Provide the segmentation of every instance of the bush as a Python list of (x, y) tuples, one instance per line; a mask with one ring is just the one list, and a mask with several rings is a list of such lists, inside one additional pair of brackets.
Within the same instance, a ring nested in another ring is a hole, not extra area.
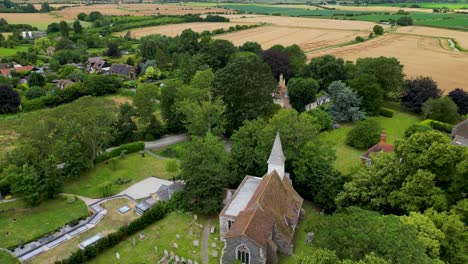
[(392, 118), (394, 114), (394, 111), (390, 109), (386, 108), (380, 108), (380, 110), (379, 114), (385, 117), (387, 117)]
[(116, 148), (109, 152), (105, 152), (97, 157), (96, 156), (95, 163), (103, 162), (101, 161), (107, 160), (114, 157), (120, 156), (121, 153), (125, 151), (127, 153), (133, 153), (139, 151), (144, 150), (145, 144), (141, 141), (131, 143), (122, 145)]
[(407, 16), (403, 16), (403, 17), (398, 18), (396, 22), (398, 25), (403, 26), (408, 26), (413, 24), (413, 21), (411, 17)]
[(422, 110), (424, 114), (424, 118), (428, 119), (432, 119), (443, 122), (450, 123), (455, 123), (459, 120), (458, 109), (457, 105), (448, 97), (444, 97), (436, 99), (429, 98), (422, 106)]
[(45, 95), (45, 90), (40, 87), (36, 86), (32, 86), (34, 87), (29, 88), (25, 93), (26, 98), (28, 99), (32, 99), (40, 97)]
[(426, 132), (432, 130), (431, 126), (426, 124), (420, 123), (418, 124), (414, 124), (407, 128), (404, 133), (405, 137), (405, 138), (409, 138), (412, 135), (416, 133), (422, 132)]
[(346, 140), (346, 144), (355, 147), (359, 149), (366, 149), (370, 147), (379, 142), (380, 136), (382, 129), (376, 121), (372, 120), (364, 120), (357, 123), (355, 127), (348, 133)]
[(363, 42), (366, 40), (360, 36), (356, 36), (355, 41), (359, 42)]
[(332, 119), (331, 115), (327, 112), (321, 109), (314, 109), (314, 110), (307, 112), (311, 115), (317, 118), (318, 121), (321, 127), (320, 131), (327, 130), (328, 130), (332, 128)]
[(45, 107), (45, 104), (43, 98), (34, 98), (36, 99), (29, 100), (22, 102), (22, 110), (28, 112), (26, 111), (31, 111), (41, 109)]
[(429, 126), (434, 129), (445, 133), (451, 133), (453, 129), (453, 125), (447, 123), (441, 122), (435, 120), (429, 119), (428, 119), (421, 121), (419, 124)]
[(375, 25), (373, 28), (373, 31), (375, 35), (381, 35), (385, 32), (384, 31), (383, 27), (379, 25)]

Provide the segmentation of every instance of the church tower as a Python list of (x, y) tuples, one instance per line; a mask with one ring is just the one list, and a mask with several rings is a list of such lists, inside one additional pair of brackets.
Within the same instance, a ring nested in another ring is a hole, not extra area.
[(270, 174), (275, 169), (279, 176), (283, 179), (285, 175), (285, 157), (282, 148), (279, 132), (277, 132), (276, 136), (271, 153), (268, 160), (268, 174)]

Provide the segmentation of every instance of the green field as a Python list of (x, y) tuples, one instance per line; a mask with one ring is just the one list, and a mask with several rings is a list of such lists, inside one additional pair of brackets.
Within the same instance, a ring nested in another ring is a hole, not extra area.
[(381, 4), (372, 4), (372, 6), (381, 6), (402, 7), (409, 7), (412, 5), (418, 5), (420, 9), (421, 8), (432, 9), (444, 8), (453, 9), (464, 9), (468, 8), (468, 3), (383, 3)]
[[(361, 155), (366, 151), (364, 150), (360, 150), (345, 144), (346, 137), (348, 133), (352, 128), (351, 124), (343, 125), (341, 128), (322, 133), (318, 137), (324, 140), (328, 141), (335, 145), (337, 159), (335, 163), (335, 167), (344, 174), (349, 174), (361, 165), (360, 160)], [(377, 121), (386, 132), (387, 134), (387, 143), (393, 144), (398, 139), (404, 139), (404, 131), (410, 126), (420, 121), (417, 117), (406, 113), (395, 111), (395, 114), (393, 118), (389, 118), (381, 116), (367, 118), (369, 119)]]
[(0, 263), (5, 264), (15, 264), (20, 262), (14, 258), (14, 257), (7, 253), (3, 251), (0, 251)]
[[(170, 179), (165, 169), (166, 161), (161, 159), (156, 158), (147, 154), (145, 158), (142, 158), (140, 154), (136, 153), (127, 155), (125, 159), (115, 158), (115, 164), (112, 162), (104, 162), (97, 164), (94, 168), (75, 179), (70, 180), (65, 183), (64, 193), (70, 193), (92, 198), (96, 198), (103, 197), (100, 187), (101, 184), (107, 182), (112, 183), (111, 194), (115, 194), (144, 179), (153, 176), (164, 179)], [(131, 180), (128, 182), (120, 185), (115, 183), (119, 178), (125, 180)]]
[[(117, 260), (115, 256), (118, 251), (121, 258), (118, 263), (157, 263), (163, 256), (165, 248), (169, 252), (173, 251), (176, 255), (201, 263), (201, 243), (202, 229), (196, 225), (194, 219), (189, 215), (185, 213), (171, 212), (165, 218), (153, 224), (117, 245), (111, 249), (98, 256), (88, 263), (106, 264), (113, 263)], [(197, 223), (203, 225), (206, 223), (206, 219), (202, 217), (198, 217)], [(193, 246), (193, 240), (199, 240), (200, 243), (198, 247)], [(210, 256), (210, 263), (219, 263), (219, 261)], [(145, 239), (140, 241), (139, 237), (140, 232), (145, 234)], [(223, 245), (218, 242), (218, 251), (219, 255)], [(173, 243), (178, 243), (178, 249), (173, 247)], [(178, 233), (182, 239), (175, 238)], [(156, 253), (154, 248), (156, 245), (158, 249)], [(190, 228), (192, 228), (193, 233), (190, 235)], [(133, 246), (133, 240), (137, 242)], [(210, 245), (209, 249), (211, 253), (212, 249)]]
[(151, 150), (154, 153), (160, 156), (162, 156), (168, 158), (175, 158), (180, 159), (181, 154), (184, 149), (186, 148), (189, 143), (188, 141), (183, 141), (163, 148)]
[(53, 200), (48, 200), (33, 208), (26, 206), (22, 201), (16, 201), (4, 203), (0, 203), (0, 247), (7, 248), (15, 246), (32, 240), (54, 231), (66, 224), (78, 218), (85, 217), (89, 214), (87, 207), (82, 201), (78, 199), (73, 203), (69, 204), (64, 197)]
[(28, 51), (28, 49), (32, 46), (28, 45), (19, 45), (14, 48), (8, 48), (0, 47), (0, 57), (8, 56), (12, 56), (16, 54), (17, 52), (24, 51)]
[[(245, 13), (266, 14), (271, 15), (296, 16), (333, 19), (354, 20), (375, 22), (395, 20), (405, 15), (387, 12), (356, 11), (338, 10), (317, 10), (313, 7), (308, 9), (293, 7), (279, 7), (264, 5), (236, 5), (226, 4), (221, 7), (240, 11)], [(468, 15), (463, 14), (445, 13), (410, 12), (409, 16), (411, 16), (415, 25), (424, 25), (444, 28), (468, 30)]]

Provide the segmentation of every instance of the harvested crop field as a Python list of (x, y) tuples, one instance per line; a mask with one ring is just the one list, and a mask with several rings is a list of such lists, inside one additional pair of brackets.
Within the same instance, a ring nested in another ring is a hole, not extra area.
[(455, 88), (459, 87), (468, 90), (468, 76), (466, 73), (466, 68), (468, 64), (468, 53), (452, 51), (442, 48), (439, 39), (421, 36), (403, 35), (390, 34), (359, 44), (346, 46), (338, 48), (333, 48), (314, 53), (307, 54), (309, 58), (315, 57), (327, 54), (331, 54), (345, 59), (354, 61), (358, 58), (369, 57), (377, 57), (382, 56), (398, 58), (405, 67), (404, 70), (408, 78), (420, 76), (431, 76), (438, 84), (441, 89), (446, 93)]
[(425, 12), (432, 13), (433, 11), (432, 9), (422, 8), (411, 8), (407, 7), (389, 6), (354, 6), (332, 5), (327, 5), (328, 8), (334, 8), (337, 10), (357, 11), (378, 12), (398, 12), (399, 10), (403, 10), (406, 12)]
[[(159, 26), (147, 27), (131, 30), (132, 36), (136, 38), (140, 38), (147, 35), (154, 34), (159, 34), (173, 37), (179, 35), (186, 29), (191, 29), (196, 32), (202, 32), (206, 30), (211, 31), (222, 28), (227, 29), (230, 27), (242, 24), (252, 24), (250, 23), (243, 23), (215, 22), (211, 23), (205, 22), (196, 22), (194, 23), (172, 24)], [(120, 32), (115, 35), (125, 36), (126, 32)]]
[(126, 15), (138, 16), (159, 15), (177, 15), (194, 14), (217, 13), (232, 13), (234, 12), (225, 9), (212, 7), (203, 7), (171, 5), (155, 4), (99, 4), (95, 5), (84, 6), (66, 8), (55, 13), (68, 19), (75, 19), (78, 14), (82, 12), (85, 13), (90, 13), (94, 11), (98, 11), (105, 15), (119, 15), (117, 16)]
[(300, 27), (272, 26), (264, 26), (262, 27), (225, 34), (215, 37), (215, 38), (228, 40), (238, 46), (248, 41), (253, 41), (257, 42), (265, 49), (267, 49), (274, 45), (279, 44), (286, 46), (297, 44), (305, 51), (309, 51), (314, 50), (328, 46), (331, 46), (348, 42), (353, 41), (357, 35), (364, 37), (367, 36), (370, 32), (362, 31), (346, 31), (340, 30), (320, 29)]
[(48, 24), (55, 22), (59, 22), (61, 20), (69, 20), (67, 19), (55, 16), (51, 13), (20, 13), (22, 14), (14, 13), (1, 13), (0, 18), (4, 18), (8, 23), (15, 24), (22, 24), (26, 23), (39, 28), (39, 29), (44, 30), (46, 29)]
[(433, 28), (427, 27), (410, 26), (406, 27), (399, 27), (396, 33), (407, 34), (426, 36), (441, 37), (455, 39), (463, 48), (468, 50), (468, 32), (459, 31), (443, 29)]

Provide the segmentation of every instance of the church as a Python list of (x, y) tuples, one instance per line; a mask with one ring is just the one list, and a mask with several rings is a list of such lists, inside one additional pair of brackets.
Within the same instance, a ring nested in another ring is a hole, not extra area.
[(278, 254), (293, 255), (293, 243), (295, 231), (299, 221), (303, 216), (304, 212), (302, 208), (303, 200), (293, 187), (288, 173), (285, 172), (285, 157), (283, 153), (279, 132), (277, 133), (268, 162), (268, 172), (262, 177), (246, 176), (236, 191), (227, 191), (224, 208), (219, 216), (220, 232), (221, 240), (225, 243), (221, 259), (221, 264), (232, 264), (236, 259), (245, 264), (278, 263)]

